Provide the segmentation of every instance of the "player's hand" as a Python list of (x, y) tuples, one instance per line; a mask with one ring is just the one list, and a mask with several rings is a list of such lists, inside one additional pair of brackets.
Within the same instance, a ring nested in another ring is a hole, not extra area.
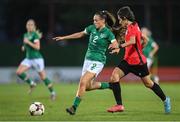
[(108, 48), (109, 49), (113, 49), (113, 45), (111, 43)]
[(53, 40), (57, 41), (64, 40), (64, 37), (60, 36), (56, 37), (54, 37)]
[(151, 53), (149, 54), (150, 58), (153, 58), (153, 54)]
[(25, 51), (25, 47), (23, 45), (21, 48), (22, 51)]
[(110, 54), (118, 54), (120, 52), (120, 48), (114, 48), (116, 49), (112, 49), (110, 52)]
[(23, 42), (26, 44), (30, 43), (28, 42), (30, 41), (26, 38), (24, 38)]

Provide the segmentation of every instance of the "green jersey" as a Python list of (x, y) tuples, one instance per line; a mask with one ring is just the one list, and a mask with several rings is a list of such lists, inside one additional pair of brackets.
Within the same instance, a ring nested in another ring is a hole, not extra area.
[(100, 30), (99, 30), (94, 26), (96, 25), (91, 25), (87, 27), (86, 27), (84, 32), (91, 37), (89, 37), (89, 41), (88, 48), (86, 54), (85, 59), (89, 59), (89, 60), (102, 62), (104, 65), (106, 62), (106, 51), (110, 43), (113, 43), (111, 42), (115, 41), (115, 37), (114, 35), (109, 28), (105, 27)]
[[(40, 52), (38, 52), (40, 51), (33, 48), (27, 44), (24, 44), (25, 49), (26, 53), (26, 58), (31, 59), (43, 58), (42, 57), (42, 56)], [(24, 34), (24, 38), (27, 38), (30, 42), (34, 43), (38, 40), (40, 40), (40, 39), (39, 35), (35, 32), (28, 32)]]
[(148, 41), (147, 45), (143, 48), (143, 52), (146, 57), (149, 58), (153, 58), (149, 56), (151, 51), (153, 50), (155, 43), (152, 37), (148, 37)]

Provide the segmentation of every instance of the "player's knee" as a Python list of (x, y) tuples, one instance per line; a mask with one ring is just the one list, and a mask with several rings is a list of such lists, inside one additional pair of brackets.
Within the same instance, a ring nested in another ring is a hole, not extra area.
[(46, 79), (46, 75), (42, 74), (39, 74), (40, 78), (42, 81)]
[(119, 76), (117, 74), (113, 74), (110, 79), (112, 81), (110, 82), (115, 82), (119, 81)]
[(152, 88), (153, 84), (154, 83), (149, 82), (145, 82), (144, 85), (148, 88)]
[(22, 73), (20, 70), (16, 70), (16, 75), (21, 75)]
[(40, 76), (40, 78), (42, 81), (46, 79), (46, 77), (44, 76)]
[(85, 82), (81, 81), (83, 82), (80, 82), (80, 87), (86, 87), (86, 86)]

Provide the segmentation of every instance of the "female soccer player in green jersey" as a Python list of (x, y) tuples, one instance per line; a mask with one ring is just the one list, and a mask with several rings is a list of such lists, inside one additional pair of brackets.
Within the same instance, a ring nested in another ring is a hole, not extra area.
[(85, 30), (80, 32), (65, 36), (59, 36), (54, 38), (56, 41), (70, 39), (75, 39), (80, 38), (86, 35), (89, 35), (89, 42), (82, 71), (82, 75), (80, 79), (79, 85), (75, 99), (73, 105), (65, 110), (71, 115), (74, 115), (80, 102), (83, 95), (84, 95), (85, 91), (97, 89), (104, 89), (109, 88), (109, 84), (107, 83), (102, 83), (94, 81), (94, 80), (97, 76), (102, 70), (106, 61), (106, 51), (109, 45), (112, 44), (112, 48), (116, 48), (118, 47), (118, 43), (115, 38), (113, 33), (111, 32), (110, 27), (114, 25), (115, 23), (115, 19), (113, 15), (106, 11), (100, 11), (95, 13), (93, 20), (94, 24), (89, 26), (85, 28)]
[(38, 73), (41, 79), (45, 84), (48, 88), (51, 94), (51, 99), (54, 100), (55, 98), (55, 91), (53, 90), (53, 86), (52, 81), (49, 80), (46, 76), (46, 74), (44, 68), (44, 60), (39, 50), (40, 50), (40, 39), (42, 35), (39, 31), (36, 30), (36, 28), (35, 21), (31, 19), (27, 21), (26, 26), (27, 31), (24, 35), (23, 43), (24, 43), (22, 47), (22, 51), (26, 51), (26, 55), (25, 59), (21, 62), (16, 72), (16, 73), (19, 77), (21, 79), (25, 81), (30, 85), (30, 89), (29, 93), (31, 93), (33, 88), (36, 86), (36, 83), (29, 78), (28, 77), (25, 72), (31, 68), (34, 68)]
[(159, 48), (158, 44), (155, 42), (151, 35), (153, 34), (151, 32), (148, 28), (144, 27), (142, 29), (141, 27), (142, 34), (146, 35), (148, 37), (147, 42), (147, 43), (143, 49), (143, 52), (147, 59), (147, 63), (148, 69), (149, 69), (151, 73), (151, 77), (153, 80), (155, 82), (159, 84), (159, 77), (157, 75), (157, 65), (156, 66), (156, 67), (152, 64), (157, 64), (157, 62), (155, 55), (157, 52)]

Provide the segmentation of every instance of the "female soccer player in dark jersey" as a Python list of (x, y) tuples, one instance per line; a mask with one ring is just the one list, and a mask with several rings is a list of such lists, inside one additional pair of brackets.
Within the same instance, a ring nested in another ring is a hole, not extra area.
[[(135, 17), (133, 13), (129, 7), (121, 7), (117, 13), (119, 21), (119, 23), (121, 26), (126, 28), (126, 32), (124, 37), (125, 43), (120, 45), (120, 48), (125, 48), (125, 53), (124, 58), (120, 63), (114, 70), (111, 77), (111, 83), (115, 83), (117, 86), (117, 87), (112, 87), (115, 97), (116, 100), (118, 104), (112, 107), (107, 110), (109, 112), (120, 112), (124, 110), (124, 106), (122, 105), (121, 94), (121, 90), (118, 86), (119, 85), (118, 82), (120, 82), (120, 79), (125, 76), (130, 72), (140, 77), (146, 87), (151, 89), (162, 101), (164, 103), (164, 107), (165, 113), (170, 113), (171, 109), (170, 98), (166, 96), (162, 90), (159, 85), (152, 81), (149, 76), (149, 71), (148, 71), (146, 58), (143, 54), (142, 50), (143, 46), (142, 47), (141, 41), (142, 35), (138, 25), (136, 21), (135, 22)], [(121, 49), (114, 49), (113, 52), (117, 52)]]
[(19, 77), (21, 79), (25, 81), (30, 85), (30, 89), (29, 93), (31, 93), (33, 88), (36, 86), (36, 83), (29, 78), (28, 77), (25, 72), (31, 68), (34, 68), (38, 73), (41, 79), (45, 84), (48, 88), (51, 94), (51, 99), (54, 100), (55, 98), (55, 90), (54, 92), (52, 81), (49, 80), (46, 76), (46, 74), (44, 68), (44, 61), (43, 57), (40, 52), (40, 39), (42, 35), (41, 33), (36, 30), (36, 27), (35, 22), (33, 19), (29, 19), (26, 24), (26, 27), (27, 31), (24, 35), (22, 50), (22, 51), (26, 51), (26, 55), (25, 59), (21, 62), (16, 72), (16, 73)]
[(89, 90), (100, 89), (110, 88), (108, 83), (102, 83), (94, 81), (94, 80), (97, 76), (102, 70), (106, 61), (106, 51), (110, 44), (114, 45), (112, 47), (118, 48), (118, 44), (114, 36), (109, 27), (115, 24), (114, 23), (115, 18), (108, 12), (106, 11), (100, 11), (96, 13), (95, 14), (93, 19), (94, 23), (93, 24), (85, 28), (85, 30), (80, 32), (65, 36), (63, 36), (55, 37), (54, 39), (58, 41), (59, 40), (71, 39), (80, 38), (86, 35), (89, 35), (89, 42), (82, 71), (82, 75), (80, 79), (79, 85), (75, 99), (73, 105), (65, 110), (71, 115), (74, 115), (78, 107), (85, 92), (85, 91)]

